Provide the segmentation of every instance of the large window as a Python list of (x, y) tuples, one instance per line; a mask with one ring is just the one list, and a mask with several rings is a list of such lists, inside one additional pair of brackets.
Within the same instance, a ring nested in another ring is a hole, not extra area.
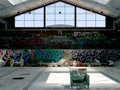
[(46, 26), (48, 27), (52, 26), (53, 27), (74, 27), (74, 6), (70, 5), (60, 2), (53, 4), (46, 7)]
[(43, 25), (44, 20), (44, 16), (42, 15), (44, 15), (44, 11), (43, 8), (39, 8), (41, 9), (37, 9), (26, 13), (15, 17), (15, 27), (43, 27), (44, 23)]
[(86, 10), (79, 8), (77, 8), (77, 27), (105, 27), (105, 16), (100, 15)]
[(26, 13), (21, 15), (16, 16), (15, 19), (15, 27), (45, 27), (43, 26), (48, 27), (104, 27), (106, 26), (105, 17), (105, 16), (100, 15), (96, 13), (91, 12), (81, 8), (61, 2), (59, 2), (49, 5), (45, 6), (45, 8), (40, 8)]

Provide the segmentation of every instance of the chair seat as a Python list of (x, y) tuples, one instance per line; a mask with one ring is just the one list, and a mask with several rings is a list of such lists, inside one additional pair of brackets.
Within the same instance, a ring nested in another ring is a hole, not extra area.
[[(78, 69), (78, 70), (74, 70), (76, 71), (72, 70), (70, 72), (70, 81), (71, 87), (76, 86), (85, 87), (89, 87), (89, 76), (86, 71), (85, 73), (87, 73), (82, 75), (81, 71), (85, 69)], [(77, 71), (77, 73), (75, 72)]]

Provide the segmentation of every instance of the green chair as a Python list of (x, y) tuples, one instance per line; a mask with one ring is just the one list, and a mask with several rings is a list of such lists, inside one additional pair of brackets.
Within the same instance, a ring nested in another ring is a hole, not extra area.
[(72, 89), (75, 85), (76, 86), (85, 88), (89, 88), (89, 75), (87, 73), (87, 69), (82, 69), (84, 68), (80, 69), (70, 69), (70, 85)]

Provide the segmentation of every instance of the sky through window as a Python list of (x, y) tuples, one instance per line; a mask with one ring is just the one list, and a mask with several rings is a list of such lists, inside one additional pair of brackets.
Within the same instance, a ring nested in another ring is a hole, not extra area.
[[(45, 7), (46, 11), (46, 15), (45, 19), (44, 18), (44, 9), (43, 7), (26, 13), (19, 15), (15, 17), (15, 27), (45, 27), (43, 26), (48, 27), (75, 27), (75, 21), (77, 27), (105, 27), (105, 16), (100, 15), (96, 13), (91, 12), (77, 7), (76, 10), (76, 16), (75, 15), (75, 6), (70, 5), (62, 2), (58, 2), (53, 4), (52, 4)], [(44, 21), (46, 19), (45, 24), (44, 26)], [(75, 20), (75, 16), (76, 18), (76, 21)]]

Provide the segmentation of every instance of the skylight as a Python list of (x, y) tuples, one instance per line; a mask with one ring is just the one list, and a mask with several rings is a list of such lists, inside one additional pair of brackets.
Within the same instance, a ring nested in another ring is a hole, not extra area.
[(16, 5), (27, 1), (29, 0), (8, 0), (12, 5)]
[(92, 0), (97, 2), (103, 4), (105, 4), (105, 5), (109, 3), (111, 0)]

